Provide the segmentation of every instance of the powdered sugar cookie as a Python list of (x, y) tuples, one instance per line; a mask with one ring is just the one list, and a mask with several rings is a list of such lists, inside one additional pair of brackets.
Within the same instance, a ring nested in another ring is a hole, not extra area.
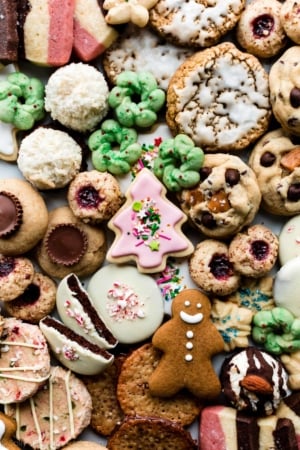
[(224, 35), (235, 26), (245, 5), (245, 0), (215, 0), (208, 2), (204, 0), (179, 2), (174, 0), (159, 0), (156, 4), (150, 11), (150, 24), (157, 32), (176, 44), (197, 47), (208, 47), (217, 43), (221, 38)]
[(271, 107), (269, 99), (269, 84), (267, 72), (255, 56), (239, 51), (232, 42), (225, 42), (202, 51), (197, 52), (180, 65), (171, 79), (167, 93), (167, 109), (166, 120), (174, 135), (182, 133), (187, 135), (200, 147), (206, 152), (215, 151), (220, 151), (224, 152), (242, 150), (261, 136), (267, 130), (271, 114)]

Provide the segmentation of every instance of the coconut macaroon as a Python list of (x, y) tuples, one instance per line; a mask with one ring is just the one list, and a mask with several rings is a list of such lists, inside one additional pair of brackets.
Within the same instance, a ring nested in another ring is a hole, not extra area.
[(106, 115), (108, 111), (108, 104), (107, 100), (109, 91), (108, 86), (102, 73), (95, 68), (87, 64), (81, 63), (72, 63), (58, 69), (49, 77), (48, 82), (45, 87), (45, 107), (46, 111), (50, 112), (51, 117), (67, 127), (80, 132), (85, 132), (93, 129)]
[(40, 127), (31, 133), (21, 141), (17, 162), (19, 169), (27, 180), (38, 189), (43, 190), (55, 189), (64, 187), (69, 184), (78, 173), (80, 169), (82, 161), (82, 150), (79, 144), (65, 132), (48, 128)]

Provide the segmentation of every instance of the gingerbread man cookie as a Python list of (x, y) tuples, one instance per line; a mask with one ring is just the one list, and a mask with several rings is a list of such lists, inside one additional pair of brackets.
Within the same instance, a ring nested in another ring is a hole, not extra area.
[(172, 318), (161, 326), (154, 334), (152, 340), (153, 345), (163, 352), (162, 356), (156, 368), (149, 378), (149, 387), (152, 395), (170, 397), (185, 387), (198, 398), (212, 399), (217, 397), (220, 392), (220, 382), (212, 366), (211, 358), (224, 350), (224, 344), (220, 334), (210, 320), (211, 305), (208, 297), (196, 289), (186, 289), (179, 293), (172, 302)]
[(12, 439), (15, 435), (17, 426), (15, 420), (5, 414), (1, 412), (0, 413), (0, 449), (7, 450), (16, 450), (20, 449), (20, 447), (14, 443), (13, 439)]

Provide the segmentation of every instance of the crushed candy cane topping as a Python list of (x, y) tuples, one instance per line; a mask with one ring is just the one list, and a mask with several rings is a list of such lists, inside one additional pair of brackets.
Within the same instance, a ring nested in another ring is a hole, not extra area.
[(132, 320), (141, 319), (145, 317), (145, 313), (143, 309), (144, 303), (138, 296), (134, 290), (129, 286), (123, 283), (117, 281), (113, 283), (113, 287), (109, 290), (107, 296), (110, 301), (107, 304), (107, 309), (111, 317), (120, 322), (124, 320)]

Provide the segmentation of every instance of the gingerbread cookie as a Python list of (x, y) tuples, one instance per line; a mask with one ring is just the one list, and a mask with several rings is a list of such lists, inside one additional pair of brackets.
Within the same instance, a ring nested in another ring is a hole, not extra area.
[(276, 0), (254, 0), (247, 4), (243, 12), (237, 25), (236, 37), (238, 42), (245, 50), (254, 55), (261, 58), (268, 58), (273, 57), (279, 53), (284, 48), (287, 43), (287, 37), (282, 23), (281, 22), (281, 10), (282, 4)]
[(198, 244), (189, 261), (189, 270), (191, 278), (198, 287), (209, 294), (214, 294), (220, 296), (225, 296), (230, 294), (237, 290), (240, 284), (240, 274), (236, 271), (232, 262), (229, 258), (229, 248), (227, 243), (213, 239), (205, 239)]
[(1, 412), (0, 413), (0, 447), (4, 450), (17, 450), (21, 448), (17, 445), (16, 445), (12, 438), (15, 437), (16, 429), (17, 428), (16, 421), (5, 414)]
[(227, 238), (233, 236), (245, 226), (251, 223), (259, 209), (261, 198), (259, 186), (255, 175), (251, 168), (238, 156), (226, 154), (219, 153), (206, 155), (200, 172), (200, 181), (193, 189), (183, 189), (178, 196), (181, 208), (187, 215), (193, 225), (205, 235), (212, 238)]
[(160, 361), (149, 379), (149, 386), (151, 394), (165, 397), (169, 397), (185, 388), (201, 399), (212, 399), (218, 396), (221, 389), (220, 382), (211, 362), (211, 358), (224, 350), (223, 340), (210, 319), (211, 305), (208, 297), (196, 289), (186, 289), (176, 296), (172, 304), (172, 318), (161, 326), (154, 334), (152, 340), (154, 346), (163, 352)]
[(150, 11), (150, 24), (158, 33), (170, 41), (180, 46), (190, 46), (198, 48), (203, 47), (209, 47), (215, 44), (230, 30), (235, 26), (245, 5), (246, 0), (214, 0), (209, 2), (202, 0), (185, 1), (179, 3), (173, 0), (159, 0), (156, 4)]
[(106, 256), (107, 261), (120, 264), (130, 261), (135, 261), (140, 272), (149, 273), (159, 272), (165, 268), (167, 257), (172, 256), (183, 257), (191, 254), (193, 250), (193, 245), (183, 233), (181, 228), (188, 218), (179, 209), (166, 198), (166, 190), (160, 181), (154, 176), (150, 170), (145, 168), (138, 174), (126, 193), (127, 200), (124, 204), (108, 223), (108, 227), (115, 233), (115, 238)]
[(171, 130), (174, 135), (182, 133), (187, 135), (200, 147), (206, 152), (218, 151), (225, 152), (240, 150), (244, 149), (261, 136), (267, 130), (271, 114), (271, 107), (269, 99), (269, 84), (267, 72), (255, 56), (239, 51), (233, 43), (225, 42), (202, 51), (197, 52), (185, 61), (175, 72), (170, 81), (167, 93), (167, 107), (166, 120)]
[(101, 228), (86, 224), (74, 216), (71, 210), (68, 206), (61, 206), (50, 211), (48, 225), (44, 237), (37, 247), (36, 252), (37, 261), (46, 274), (54, 278), (62, 278), (70, 273), (74, 273), (79, 276), (85, 276), (89, 275), (99, 268), (103, 262), (105, 256), (106, 246), (106, 240), (104, 232)]
[(283, 28), (288, 37), (294, 42), (299, 45), (300, 43), (300, 15), (299, 17), (300, 2), (296, 0), (285, 0), (281, 7), (280, 17)]
[(294, 45), (286, 50), (273, 64), (270, 69), (269, 75), (270, 93), (270, 99), (274, 115), (276, 119), (285, 130), (290, 134), (300, 136), (300, 113), (299, 104), (300, 106), (299, 95), (300, 90), (299, 75), (300, 70), (298, 62), (300, 55), (300, 46)]
[(288, 133), (280, 128), (265, 134), (256, 144), (252, 150), (248, 162), (255, 174), (258, 182), (262, 197), (261, 206), (267, 211), (273, 214), (285, 216), (289, 216), (294, 215), (300, 212), (300, 193), (299, 189), (300, 175), (300, 169), (298, 164), (299, 146), (294, 143)]

